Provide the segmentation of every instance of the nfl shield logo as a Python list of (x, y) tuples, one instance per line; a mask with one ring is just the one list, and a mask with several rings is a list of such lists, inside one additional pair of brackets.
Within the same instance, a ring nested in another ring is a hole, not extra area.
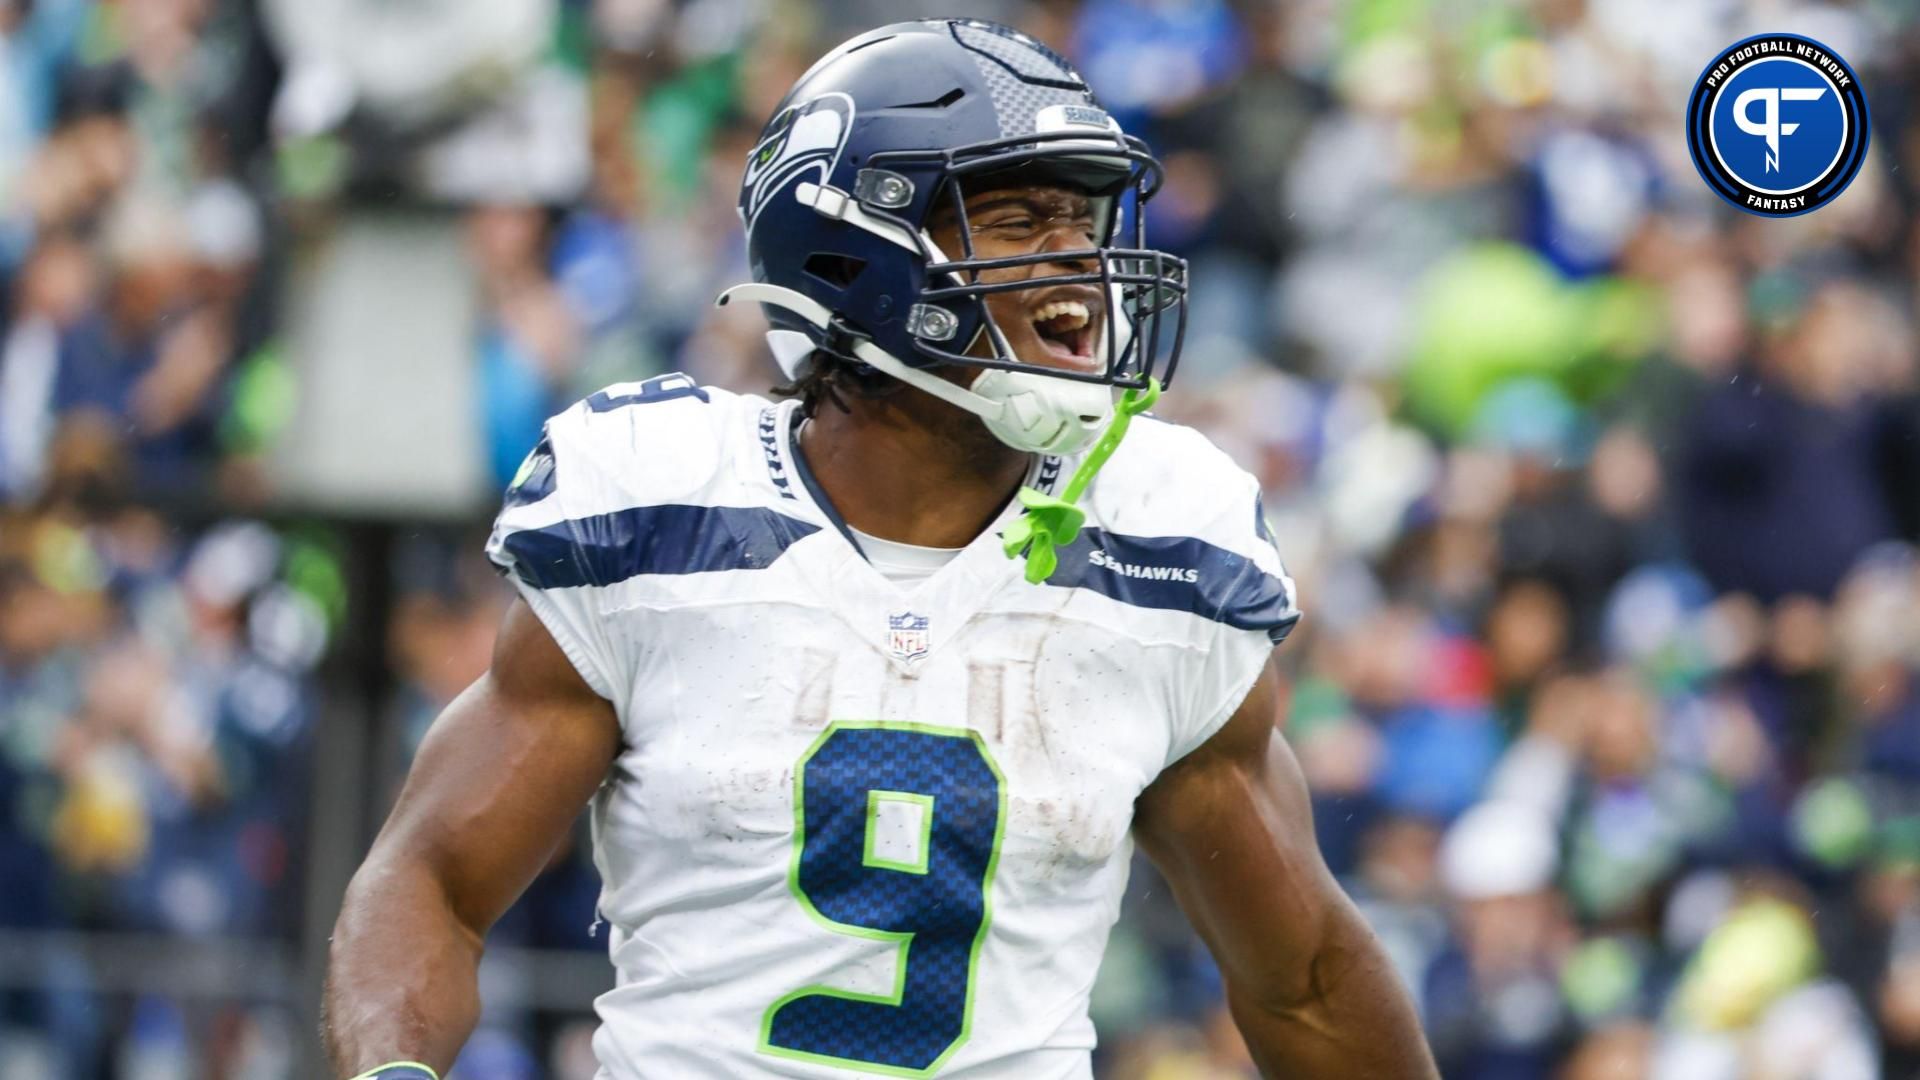
[(889, 648), (894, 657), (908, 661), (916, 660), (927, 654), (929, 646), (929, 617), (907, 613), (889, 616)]

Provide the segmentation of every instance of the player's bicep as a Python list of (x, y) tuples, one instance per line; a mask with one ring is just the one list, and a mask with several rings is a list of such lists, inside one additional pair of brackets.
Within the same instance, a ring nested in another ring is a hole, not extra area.
[(1345, 899), (1318, 851), (1304, 779), (1275, 723), (1282, 697), (1279, 679), (1269, 664), (1226, 725), (1199, 748), (1163, 772), (1137, 800), (1134, 834), (1170, 885), (1195, 928), (1207, 942), (1234, 988), (1279, 1008), (1312, 997), (1312, 962)]
[(589, 688), (525, 602), (516, 599), (503, 621), (489, 672), (462, 693), (433, 724), (423, 742), (401, 795), (368, 861), (392, 861), (424, 867), (439, 881), (456, 918), (480, 934), (506, 909), (545, 864), (607, 772), (620, 747), (620, 729), (612, 705)]

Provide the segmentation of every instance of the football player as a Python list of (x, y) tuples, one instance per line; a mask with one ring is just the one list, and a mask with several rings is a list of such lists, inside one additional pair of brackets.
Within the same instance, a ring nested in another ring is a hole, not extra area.
[(679, 375), (608, 388), (554, 417), (508, 494), (487, 550), (518, 590), (486, 674), (431, 729), (396, 807), (348, 892), (332, 947), (325, 1034), (339, 1074), (413, 1080), (447, 1068), (480, 1015), (475, 971), (485, 935), (588, 806), (617, 986), (597, 1001), (602, 1078), (1089, 1077), (1088, 995), (1140, 843), (1218, 959), (1233, 1016), (1269, 1076), (1419, 1078), (1435, 1074), (1406, 993), (1317, 852), (1302, 777), (1275, 726), (1281, 698), (1268, 657), (1298, 618), (1293, 592), (1261, 517), (1255, 481), (1195, 432), (1140, 415), (1176, 363), (1187, 285), (1180, 260), (1144, 247), (1144, 210), (1161, 170), (1143, 144), (1119, 130), (1066, 61), (1022, 33), (972, 20), (890, 25), (847, 42), (813, 66), (780, 105), (747, 163), (739, 200), (755, 280), (722, 298), (765, 307), (772, 352), (790, 377), (778, 402), (702, 387)]

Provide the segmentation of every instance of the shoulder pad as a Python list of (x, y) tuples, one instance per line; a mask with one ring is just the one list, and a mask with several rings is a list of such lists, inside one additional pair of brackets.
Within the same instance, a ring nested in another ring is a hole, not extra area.
[(1287, 576), (1262, 515), (1258, 481), (1195, 430), (1142, 416), (1087, 493), (1088, 525), (1050, 582), (1083, 586), (1137, 606), (1189, 611), (1242, 630), (1263, 631), (1273, 643), (1283, 638), (1298, 618), (1293, 581)]
[(1092, 488), (1091, 509), (1104, 526), (1121, 532), (1143, 535), (1189, 535), (1246, 555), (1270, 546), (1255, 508), (1260, 494), (1257, 480), (1197, 430), (1144, 415), (1138, 419)]
[(573, 514), (607, 512), (632, 506), (669, 502), (686, 498), (712, 480), (722, 458), (722, 431), (742, 399), (728, 391), (700, 386), (684, 374), (672, 373), (643, 381), (614, 384), (590, 395), (548, 421), (542, 443), (554, 460), (551, 483), (562, 491)]

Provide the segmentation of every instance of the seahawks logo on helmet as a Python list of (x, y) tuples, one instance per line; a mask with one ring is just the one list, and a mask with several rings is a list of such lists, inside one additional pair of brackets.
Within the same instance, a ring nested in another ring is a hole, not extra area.
[(750, 153), (742, 183), (739, 211), (748, 232), (769, 199), (806, 174), (817, 173), (816, 183), (824, 185), (834, 169), (851, 127), (855, 109), (850, 96), (835, 91), (782, 110), (768, 125), (762, 139)]

